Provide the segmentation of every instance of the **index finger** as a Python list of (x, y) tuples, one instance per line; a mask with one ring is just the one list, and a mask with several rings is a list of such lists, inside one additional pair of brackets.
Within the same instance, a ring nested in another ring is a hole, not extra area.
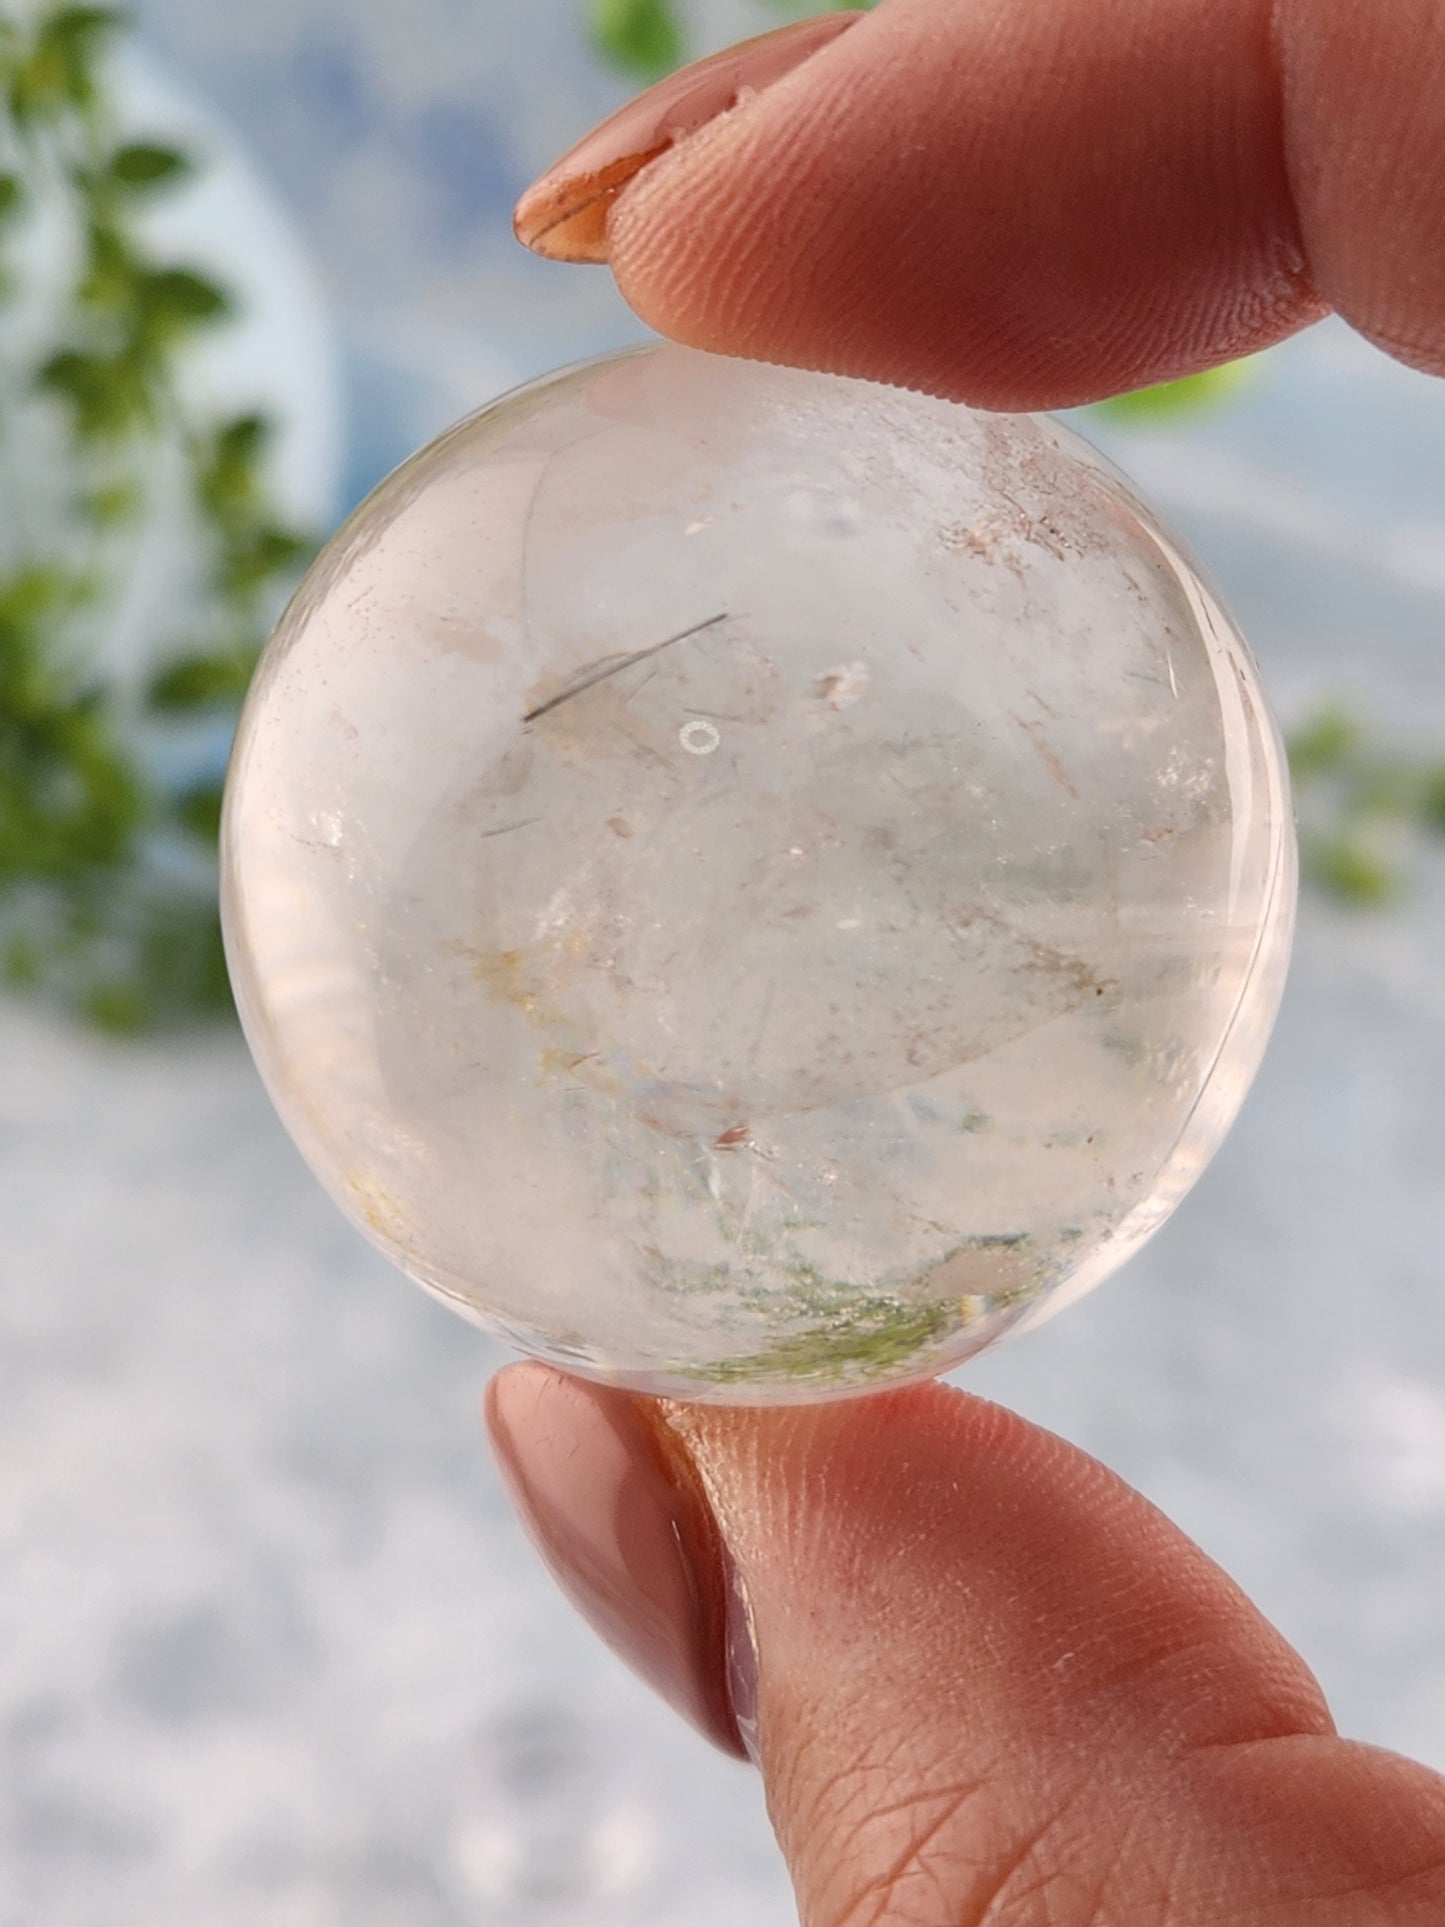
[(1274, 0), (889, 0), (846, 32), (818, 37), (798, 66), (729, 95), (717, 117), (660, 143), (609, 204), (605, 253), (627, 300), (660, 332), (705, 348), (889, 380), (995, 408), (1058, 407), (1174, 376), (1262, 348), (1335, 308), (1389, 351), (1435, 372), (1445, 367), (1445, 17), (1431, 0)]

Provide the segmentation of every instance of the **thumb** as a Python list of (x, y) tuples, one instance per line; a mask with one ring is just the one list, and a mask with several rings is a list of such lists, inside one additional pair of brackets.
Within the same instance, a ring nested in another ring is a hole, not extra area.
[(964, 1393), (932, 1384), (853, 1403), (771, 1410), (667, 1405), (586, 1385), (534, 1364), (507, 1369), (488, 1390), (488, 1423), (504, 1474), (531, 1533), (568, 1594), (619, 1651), (721, 1745), (757, 1756), (806, 1927), (1066, 1927), (1432, 1923), (1445, 1919), (1445, 1781), (1397, 1757), (1339, 1741), (1309, 1670), (1223, 1574), (1138, 1495), (1066, 1443)]

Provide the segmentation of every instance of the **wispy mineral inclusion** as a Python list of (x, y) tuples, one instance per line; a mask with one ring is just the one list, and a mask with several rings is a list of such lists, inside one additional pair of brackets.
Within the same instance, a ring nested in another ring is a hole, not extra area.
[(1219, 1144), (1256, 1069), (1279, 998), (1292, 925), (1296, 865), (1285, 766), (1249, 652), (1181, 546), (1088, 446), (1047, 420), (982, 415), (912, 393), (659, 347), (569, 369), (511, 395), (445, 435), (388, 479), (330, 544), (284, 618), (250, 694), (234, 758), (224, 831), (226, 932), (246, 1032), (280, 1113), (333, 1197), (409, 1276), (528, 1351), (598, 1379), (651, 1392), (733, 1402), (831, 1397), (941, 1371), (1099, 1282), (1161, 1224)]

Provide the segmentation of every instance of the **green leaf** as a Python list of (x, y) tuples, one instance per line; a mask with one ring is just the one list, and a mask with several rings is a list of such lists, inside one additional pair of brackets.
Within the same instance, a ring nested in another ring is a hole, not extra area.
[(138, 305), (146, 321), (166, 336), (222, 320), (231, 314), (233, 305), (228, 292), (204, 274), (192, 269), (176, 267), (151, 271), (142, 277), (137, 288)]
[(260, 461), (274, 429), (268, 418), (258, 414), (249, 414), (224, 423), (196, 457), (195, 484), (202, 507), (221, 528), (233, 528), (252, 516), (261, 497)]
[(221, 586), (228, 597), (243, 598), (270, 583), (273, 579), (297, 569), (314, 554), (314, 543), (303, 534), (268, 521), (231, 547), (222, 564)]
[(131, 482), (117, 482), (92, 489), (80, 498), (83, 511), (97, 527), (108, 529), (118, 527), (134, 520), (144, 503), (144, 492), (138, 484)]
[(603, 58), (630, 76), (646, 80), (658, 79), (679, 65), (684, 57), (684, 44), (676, 8), (671, 0), (592, 0), (590, 24), (592, 42)]
[(1432, 771), (1427, 775), (1422, 803), (1422, 819), (1429, 828), (1445, 834), (1445, 765)]
[(39, 987), (65, 1002), (96, 1026), (122, 1036), (233, 1011), (213, 890), (205, 885), (160, 883), (152, 872), (131, 861), (107, 875), (99, 888), (92, 879), (52, 890), (43, 906), (30, 911), (0, 950), (0, 979), (19, 989)]
[(1399, 880), (1386, 864), (1349, 836), (1309, 844), (1302, 852), (1302, 864), (1306, 877), (1338, 900), (1360, 907), (1378, 907), (1396, 895)]
[(221, 784), (208, 783), (194, 786), (176, 798), (172, 807), (178, 826), (188, 834), (209, 845), (213, 845), (218, 838), (223, 794)]
[(1128, 423), (1171, 419), (1210, 407), (1234, 394), (1247, 382), (1253, 357), (1246, 357), (1213, 369), (1202, 371), (1170, 382), (1149, 386), (1094, 404), (1094, 412), (1107, 419)]
[(274, 425), (270, 419), (258, 413), (250, 413), (226, 422), (217, 431), (215, 439), (215, 459), (218, 463), (241, 464), (251, 467), (260, 459), (274, 433)]
[(23, 131), (52, 118), (65, 107), (67, 82), (65, 62), (53, 51), (45, 53), (37, 49), (15, 64), (8, 77), (7, 100), (11, 119), (17, 128)]
[(1309, 723), (1290, 737), (1287, 745), (1290, 770), (1296, 785), (1302, 785), (1322, 776), (1340, 772), (1359, 748), (1360, 732), (1357, 722), (1339, 709), (1330, 708), (1321, 712)]
[(253, 658), (229, 654), (199, 654), (184, 658), (170, 665), (152, 681), (148, 694), (151, 706), (164, 713), (187, 713), (214, 706), (235, 704), (246, 693), (253, 667)]
[(144, 190), (176, 183), (192, 172), (192, 163), (189, 157), (175, 148), (147, 142), (137, 142), (121, 147), (111, 156), (107, 170), (109, 178), (122, 188)]
[(106, 40), (126, 25), (128, 17), (118, 9), (91, 5), (66, 5), (53, 11), (40, 22), (35, 45), (36, 58), (56, 58), (64, 69), (66, 98), (74, 105), (88, 105), (91, 98), (94, 64)]
[(119, 1034), (134, 1034), (180, 1018), (217, 1015), (232, 1007), (214, 896), (195, 893), (155, 895), (131, 885), (112, 900), (100, 935), (112, 960), (109, 967), (83, 989), (82, 1006), (92, 1022)]
[(230, 988), (214, 895), (160, 907), (142, 934), (140, 958), (152, 999), (153, 1022), (166, 1016), (213, 1016), (233, 1010)]
[(118, 440), (151, 418), (152, 399), (144, 368), (132, 354), (104, 355), (68, 348), (51, 357), (36, 374), (37, 387), (65, 402), (71, 411), (73, 428), (81, 440)]
[(15, 217), (23, 205), (25, 196), (20, 180), (14, 173), (0, 173), (0, 222), (5, 222)]
[(143, 986), (138, 981), (114, 980), (93, 986), (83, 998), (83, 1012), (92, 1025), (109, 1034), (120, 1036), (135, 1036), (146, 1028), (150, 1015)]
[(42, 957), (38, 946), (33, 939), (23, 935), (17, 935), (6, 943), (0, 957), (0, 979), (11, 989), (23, 990), (33, 988), (40, 980), (42, 973)]
[(29, 54), (13, 67), (8, 85), (12, 116), (21, 127), (51, 119), (68, 107), (89, 109), (95, 98), (95, 63), (107, 36), (124, 24), (124, 16), (113, 8), (77, 5), (61, 7), (41, 19)]
[(43, 41), (69, 46), (92, 46), (99, 37), (128, 25), (128, 14), (123, 10), (114, 7), (76, 4), (58, 7), (41, 21), (40, 36)]
[(117, 738), (111, 718), (95, 695), (59, 699), (32, 679), (28, 702), (8, 701), (0, 716), (0, 878), (50, 880), (83, 877), (110, 867), (127, 858), (147, 808), (146, 792), (131, 758)]
[(77, 287), (77, 299), (83, 307), (123, 312), (134, 308), (144, 270), (128, 239), (113, 221), (102, 216), (90, 220), (86, 236), (86, 270)]
[(128, 355), (87, 355), (83, 349), (63, 349), (41, 367), (35, 379), (40, 390), (65, 402), (71, 415), (71, 426), (81, 441), (116, 441), (150, 418), (150, 392), (142, 370)]
[(6, 580), (0, 580), (0, 637), (9, 629), (27, 625), (65, 605), (70, 598), (73, 578), (63, 568), (53, 564), (28, 564)]

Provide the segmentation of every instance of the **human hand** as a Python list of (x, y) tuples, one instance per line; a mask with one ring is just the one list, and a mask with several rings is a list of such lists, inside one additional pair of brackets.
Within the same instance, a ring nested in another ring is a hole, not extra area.
[(1425, 0), (923, 0), (890, 0), (873, 14), (831, 14), (756, 40), (663, 82), (591, 135), (522, 197), (516, 225), (527, 244), (566, 259), (606, 259), (630, 304), (658, 331), (696, 346), (916, 386), (987, 408), (1051, 409), (1173, 377), (1267, 346), (1332, 309), (1388, 352), (1435, 374), (1445, 371), (1445, 14)]
[[(1328, 1927), (1445, 1922), (1445, 1782), (1418, 1765), (1339, 1739), (1309, 1670), (1223, 1574), (1145, 1501), (1066, 1443), (962, 1392), (931, 1384), (854, 1403), (778, 1410), (684, 1407), (610, 1393), (529, 1364), (505, 1370), (489, 1390), (488, 1421), (509, 1484), (553, 1571), (605, 1638), (720, 1745), (757, 1756), (807, 1927)], [(1380, 344), (1423, 369), (1445, 370), (1445, 18), (1426, 0), (1372, 7), (1310, 0), (891, 0), (876, 14), (788, 29), (736, 63), (678, 78), (633, 108), (522, 202), (523, 232), (609, 260), (627, 297), (655, 327), (701, 346), (915, 384), (988, 407), (1051, 407), (1170, 377), (1268, 344), (1334, 307)], [(764, 88), (719, 120), (741, 83)]]

